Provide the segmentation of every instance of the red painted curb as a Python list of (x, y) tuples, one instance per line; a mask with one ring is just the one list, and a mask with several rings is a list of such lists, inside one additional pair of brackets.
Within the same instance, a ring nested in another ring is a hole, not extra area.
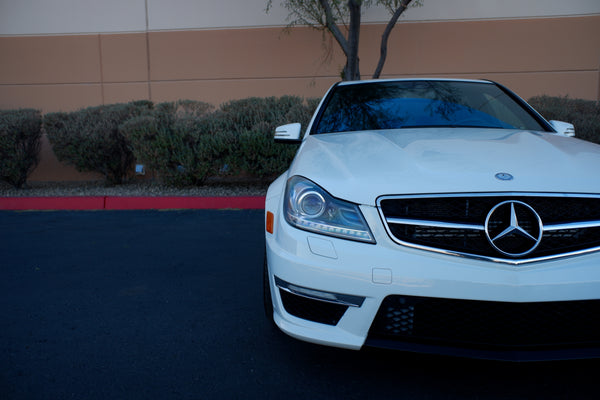
[(100, 210), (104, 209), (104, 197), (99, 196), (97, 197), (6, 197), (0, 198), (0, 210)]
[(0, 197), (0, 210), (129, 210), (174, 209), (264, 209), (265, 196), (235, 197), (115, 197), (111, 196), (81, 197)]
[(106, 197), (105, 209), (110, 210), (161, 209), (264, 209), (265, 197), (259, 196), (254, 197)]

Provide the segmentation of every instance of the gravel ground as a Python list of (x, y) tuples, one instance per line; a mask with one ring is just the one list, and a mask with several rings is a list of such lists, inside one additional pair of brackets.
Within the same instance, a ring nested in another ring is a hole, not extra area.
[(102, 182), (31, 182), (21, 189), (16, 189), (6, 183), (0, 182), (0, 197), (34, 197), (57, 196), (199, 196), (203, 197), (218, 196), (265, 196), (268, 183), (236, 184), (212, 184), (203, 186), (180, 188), (171, 187), (148, 181), (142, 181), (119, 185), (107, 186)]

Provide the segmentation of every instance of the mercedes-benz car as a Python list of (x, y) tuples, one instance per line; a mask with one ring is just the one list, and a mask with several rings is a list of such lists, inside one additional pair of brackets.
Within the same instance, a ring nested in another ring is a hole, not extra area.
[(294, 123), (277, 128), (274, 140), (301, 144), (292, 163), (269, 187), (265, 204), (266, 250), (264, 273), (264, 296), (266, 313), (283, 332), (305, 341), (351, 349), (373, 346), (410, 351), (512, 360), (600, 357), (600, 146), (574, 138), (574, 125), (545, 119), (516, 94), (500, 84), (485, 80), (403, 79), (335, 83), (323, 97), (307, 128)]

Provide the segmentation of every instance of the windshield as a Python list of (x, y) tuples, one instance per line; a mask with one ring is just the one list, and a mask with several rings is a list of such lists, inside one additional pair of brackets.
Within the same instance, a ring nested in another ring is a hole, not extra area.
[(524, 108), (494, 83), (481, 82), (443, 81), (418, 80), (420, 81), (378, 82), (362, 84), (337, 86), (332, 93), (313, 132), (318, 134), (349, 131), (437, 127), (459, 127), (513, 129), (544, 131), (544, 127)]

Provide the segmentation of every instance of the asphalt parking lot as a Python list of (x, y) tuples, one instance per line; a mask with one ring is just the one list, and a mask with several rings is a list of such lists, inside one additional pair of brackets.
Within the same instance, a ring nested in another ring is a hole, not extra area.
[(597, 399), (599, 360), (532, 363), (508, 363), (416, 355), (370, 349), (358, 352), (323, 347), (292, 340), (270, 326), (263, 314), (261, 279), (263, 248), (263, 212), (259, 210), (191, 210), (183, 211), (118, 211), (0, 212), (0, 399), (435, 399)]

